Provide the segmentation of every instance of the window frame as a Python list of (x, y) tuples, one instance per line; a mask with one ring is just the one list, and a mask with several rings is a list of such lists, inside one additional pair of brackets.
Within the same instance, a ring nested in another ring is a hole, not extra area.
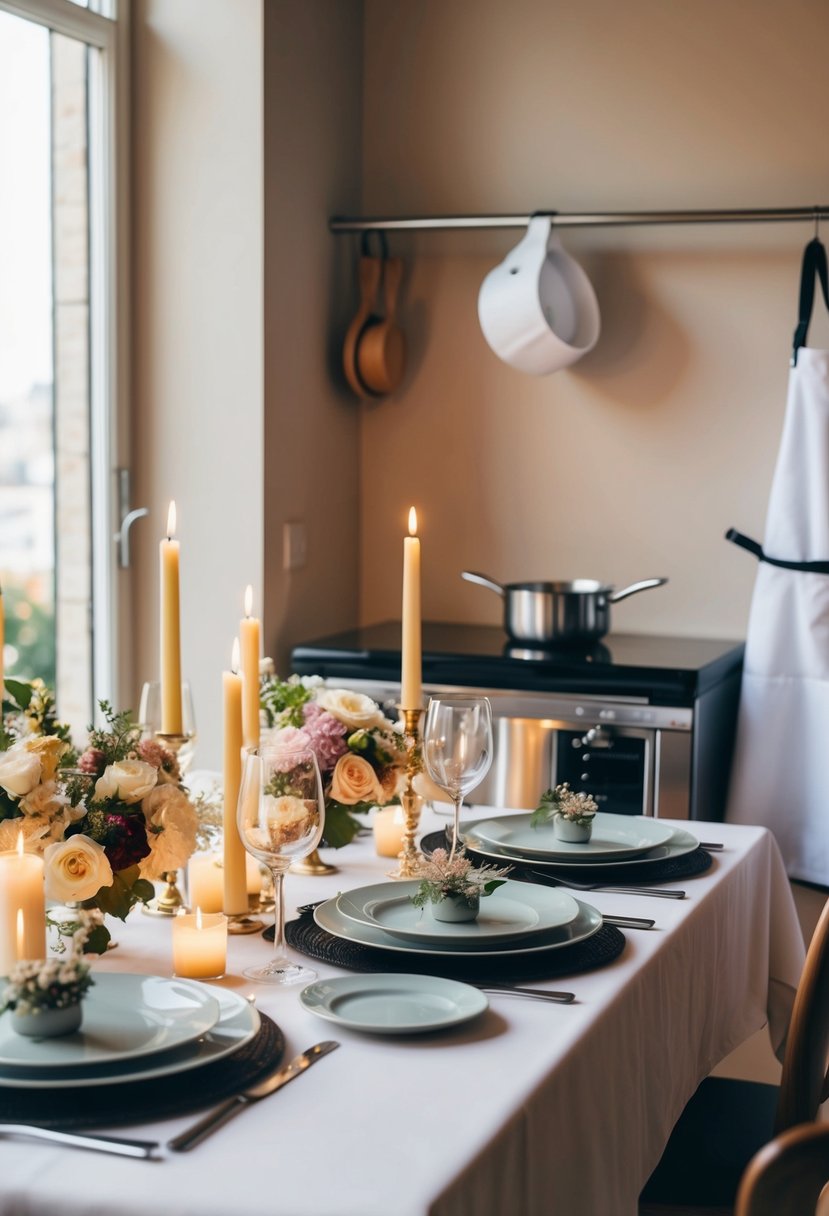
[(120, 469), (129, 467), (130, 329), (130, 223), (129, 0), (116, 0), (115, 17), (105, 16), (66, 0), (0, 0), (0, 10), (85, 43), (101, 53), (90, 59), (89, 90), (90, 138), (89, 142), (90, 402), (90, 463), (92, 487), (91, 509), (93, 705), (104, 698), (118, 707), (122, 691), (132, 687), (132, 653), (122, 625), (122, 603), (128, 588), (116, 564), (115, 534), (120, 525), (116, 479)]

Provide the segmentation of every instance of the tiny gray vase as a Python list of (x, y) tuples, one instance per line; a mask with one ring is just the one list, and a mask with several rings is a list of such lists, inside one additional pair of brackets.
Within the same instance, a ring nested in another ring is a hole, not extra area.
[(11, 1025), (13, 1030), (20, 1035), (33, 1038), (51, 1038), (70, 1034), (78, 1030), (82, 1020), (82, 1005), (80, 1001), (61, 1008), (42, 1008), (35, 1012), (27, 1013), (11, 1012)]

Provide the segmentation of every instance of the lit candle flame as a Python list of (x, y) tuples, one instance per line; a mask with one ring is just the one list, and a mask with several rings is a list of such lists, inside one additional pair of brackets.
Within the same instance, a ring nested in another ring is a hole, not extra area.
[(413, 505), (410, 509), (408, 519), (408, 530), (410, 536), (415, 536), (417, 533), (417, 515), (415, 507)]
[(196, 922), (195, 926), (197, 930), (201, 930), (203, 926), (202, 923), (202, 917), (201, 908), (197, 906), (196, 911)]
[(235, 637), (233, 642), (231, 662), (231, 669), (234, 674), (238, 674), (240, 663), (240, 647), (239, 638)]
[(175, 501), (171, 500), (168, 511), (167, 526), (167, 538), (171, 539), (174, 537), (176, 529), (176, 508)]
[(17, 957), (20, 961), (25, 958), (25, 933), (23, 909), (18, 907), (17, 913), (16, 926), (17, 950)]
[(244, 609), (246, 618), (250, 618), (252, 614), (253, 598), (253, 589), (251, 584), (246, 587), (244, 599)]

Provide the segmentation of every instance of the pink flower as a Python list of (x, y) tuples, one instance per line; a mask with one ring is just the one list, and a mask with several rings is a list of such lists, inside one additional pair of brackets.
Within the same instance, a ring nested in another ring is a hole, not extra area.
[(304, 724), (303, 731), (307, 736), (316, 755), (321, 771), (325, 773), (333, 769), (338, 759), (347, 752), (347, 729), (341, 722), (315, 702), (309, 702), (304, 707)]
[(92, 775), (99, 776), (102, 774), (106, 765), (106, 757), (104, 752), (99, 749), (90, 747), (86, 749), (79, 759), (78, 763), (78, 767), (81, 771)]

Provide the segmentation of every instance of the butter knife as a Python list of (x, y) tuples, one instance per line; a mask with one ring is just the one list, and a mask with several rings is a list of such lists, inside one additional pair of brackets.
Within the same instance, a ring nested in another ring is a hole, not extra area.
[(168, 1142), (167, 1147), (176, 1152), (190, 1151), (213, 1131), (227, 1122), (246, 1106), (268, 1096), (304, 1072), (314, 1063), (341, 1045), (336, 1041), (323, 1041), (297, 1056), (287, 1066), (281, 1067), (260, 1082), (228, 1100), (180, 1134)]

